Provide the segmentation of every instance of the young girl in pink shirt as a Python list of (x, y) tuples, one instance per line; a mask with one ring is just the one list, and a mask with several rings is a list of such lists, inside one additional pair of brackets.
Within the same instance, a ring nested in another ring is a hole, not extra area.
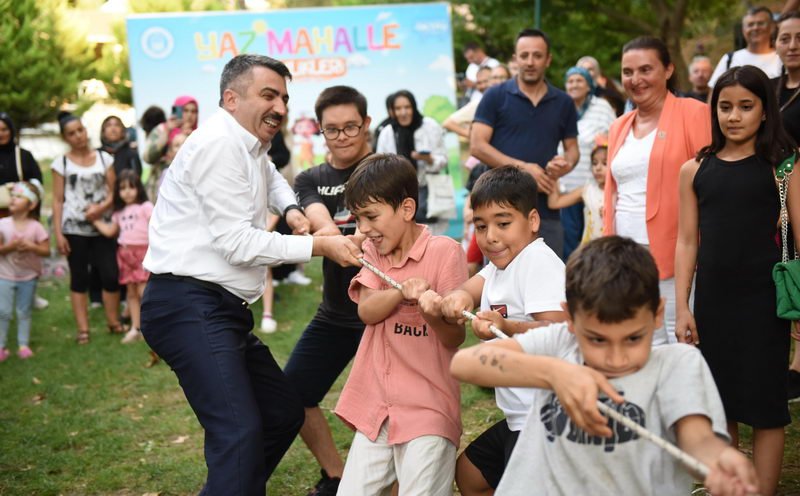
[(119, 283), (127, 285), (127, 300), (131, 316), (132, 326), (122, 339), (122, 343), (130, 343), (142, 338), (140, 331), (140, 307), (142, 294), (149, 275), (142, 263), (148, 247), (148, 224), (154, 207), (148, 199), (143, 185), (137, 174), (131, 170), (123, 170), (116, 179), (113, 203), (114, 207), (111, 223), (100, 220), (94, 222), (95, 227), (106, 237), (118, 237), (117, 263), (119, 268)]
[(359, 230), (368, 239), (363, 244), (364, 258), (402, 284), (402, 292), (363, 268), (352, 280), (348, 294), (358, 305), (358, 315), (366, 325), (349, 377), (334, 412), (356, 431), (338, 490), (339, 495), (362, 496), (382, 494), (398, 481), (400, 494), (451, 495), (457, 449), (461, 433), (459, 384), (448, 372), (451, 358), (465, 337), (464, 327), (456, 322), (445, 322), (440, 314), (425, 313), (426, 301), (455, 289), (467, 280), (466, 256), (458, 243), (444, 236), (432, 236), (428, 228), (414, 221), (417, 206), (418, 182), (415, 169), (406, 159), (393, 154), (379, 154), (365, 159), (348, 180), (345, 191), (347, 206), (356, 217)]
[(5, 361), (10, 354), (6, 347), (6, 336), (15, 306), (18, 330), (18, 355), (22, 360), (34, 356), (29, 344), (31, 321), (31, 310), (37, 282), (42, 270), (41, 258), (50, 254), (49, 237), (43, 226), (38, 222), (41, 196), (40, 190), (30, 182), (24, 181), (15, 184), (12, 190), (9, 211), (11, 215), (0, 220), (0, 290), (0, 362)]

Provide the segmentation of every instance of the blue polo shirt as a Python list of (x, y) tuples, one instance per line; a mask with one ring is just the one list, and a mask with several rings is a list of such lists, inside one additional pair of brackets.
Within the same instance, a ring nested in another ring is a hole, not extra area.
[[(520, 91), (516, 77), (493, 87), (484, 94), (476, 111), (474, 122), (479, 122), (491, 127), (493, 132), (490, 144), (504, 154), (526, 162), (536, 163), (545, 168), (548, 161), (557, 154), (558, 145), (564, 138), (577, 138), (577, 114), (574, 102), (566, 93), (556, 88), (547, 81), (547, 92), (537, 105), (534, 105), (526, 95)], [(547, 195), (540, 193), (538, 197), (538, 208), (541, 218), (558, 219), (558, 211), (547, 208)]]

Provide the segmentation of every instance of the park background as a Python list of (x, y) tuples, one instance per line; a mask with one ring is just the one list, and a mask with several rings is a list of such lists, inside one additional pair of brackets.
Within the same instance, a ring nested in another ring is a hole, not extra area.
[[(101, 310), (92, 310), (92, 344), (76, 347), (63, 261), (56, 257), (50, 260), (39, 293), (51, 302), (49, 309), (33, 314), (32, 345), (37, 356), (25, 362), (13, 358), (0, 365), (0, 495), (80, 495), (84, 494), (149, 495), (195, 494), (204, 480), (202, 433), (171, 371), (162, 363), (149, 369), (146, 344), (120, 345), (117, 337), (105, 334)], [(84, 116), (94, 142), (99, 142), (99, 121), (111, 112), (122, 114), (127, 125), (134, 125), (144, 108), (134, 107), (125, 18), (129, 15), (223, 11), (230, 15), (286, 9), (407, 3), (342, 0), (317, 1), (147, 0), (0, 0), (0, 37), (4, 51), (0, 66), (0, 110), (8, 111), (22, 128), (22, 146), (33, 148), (45, 174), (49, 205), (49, 161), (63, 151), (53, 117), (64, 107)], [(620, 50), (625, 41), (644, 33), (665, 38), (675, 58), (680, 83), (686, 85), (687, 63), (696, 54), (706, 54), (715, 62), (735, 45), (738, 21), (750, 3), (730, 0), (542, 0), (538, 12), (534, 1), (473, 0), (445, 3), (451, 21), (451, 61), (456, 73), (467, 67), (460, 50), (469, 40), (481, 43), (489, 55), (505, 62), (511, 55), (517, 30), (539, 23), (552, 39), (553, 62), (547, 76), (556, 86), (563, 86), (563, 74), (581, 55), (595, 55), (607, 76), (618, 79)], [(280, 332), (263, 338), (282, 364), (320, 301), (321, 267), (317, 260), (306, 267), (314, 282), (308, 287), (278, 286), (275, 310)], [(298, 438), (270, 482), (269, 495), (303, 495), (318, 479), (317, 465)], [(491, 391), (464, 384), (461, 392), (465, 442), (500, 418)], [(789, 426), (780, 495), (800, 495), (800, 428)], [(337, 446), (346, 451), (353, 434), (330, 414), (344, 381), (340, 379), (322, 404), (331, 421)], [(450, 170), (459, 171), (464, 144), (451, 158)], [(171, 89), (154, 97), (160, 102), (170, 102), (177, 94)], [(383, 82), (387, 93), (396, 89), (394, 79)], [(213, 108), (201, 105), (201, 120), (211, 114)], [(415, 68), (421, 78), (430, 74), (423, 64)], [(372, 109), (382, 109), (383, 101), (369, 101)], [(800, 409), (795, 403), (791, 410), (796, 421)], [(442, 92), (453, 92), (449, 83), (443, 83)], [(776, 11), (781, 2), (765, 2)], [(257, 316), (262, 308), (257, 302), (252, 309)]]

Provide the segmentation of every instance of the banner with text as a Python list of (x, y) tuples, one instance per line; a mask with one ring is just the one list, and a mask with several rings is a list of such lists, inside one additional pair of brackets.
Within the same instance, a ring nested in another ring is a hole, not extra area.
[(322, 142), (313, 123), (315, 100), (323, 88), (334, 85), (351, 85), (366, 95), (374, 126), (386, 117), (385, 99), (390, 93), (405, 88), (415, 94), (421, 112), (441, 122), (455, 109), (455, 87), (452, 39), (449, 5), (445, 3), (431, 3), (352, 7), (292, 9), (252, 13), (227, 12), (133, 15), (126, 20), (134, 101), (138, 118), (150, 105), (159, 105), (168, 115), (174, 99), (181, 95), (192, 95), (199, 103), (200, 123), (218, 108), (220, 74), (225, 63), (239, 53), (264, 54), (283, 61), (293, 74), (293, 81), (289, 83), (290, 107), (289, 127), (306, 151), (313, 148), (313, 159), (307, 155), (302, 160), (317, 160)]

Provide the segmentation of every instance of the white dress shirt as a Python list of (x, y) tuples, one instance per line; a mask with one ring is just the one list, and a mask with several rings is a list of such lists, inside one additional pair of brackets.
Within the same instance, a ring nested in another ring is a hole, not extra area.
[(221, 109), (189, 136), (165, 174), (149, 227), (149, 248), (144, 261), (145, 268), (155, 274), (166, 273), (192, 277), (217, 284), (251, 304), (264, 293), (267, 265), (305, 262), (311, 258), (313, 240), (310, 236), (288, 236), (265, 231), (268, 209), (278, 214), (296, 201), (294, 192), (267, 157), (268, 145), (262, 146), (258, 139), (244, 128), (225, 109)]

